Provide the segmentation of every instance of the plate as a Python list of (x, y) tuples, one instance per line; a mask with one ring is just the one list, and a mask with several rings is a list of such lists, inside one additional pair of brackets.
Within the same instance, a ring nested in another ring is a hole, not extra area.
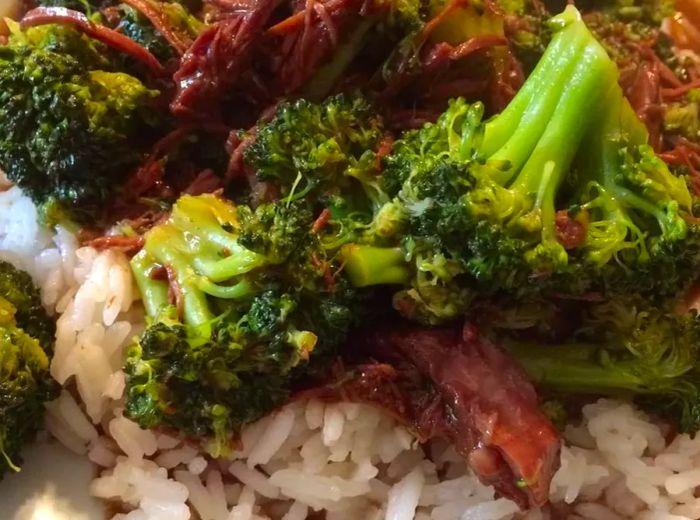
[(16, 474), (8, 474), (0, 483), (0, 520), (106, 520), (105, 505), (89, 496), (88, 489), (89, 483), (96, 473), (96, 468), (86, 457), (77, 455), (55, 442), (42, 442), (29, 447), (25, 450), (22, 471)]

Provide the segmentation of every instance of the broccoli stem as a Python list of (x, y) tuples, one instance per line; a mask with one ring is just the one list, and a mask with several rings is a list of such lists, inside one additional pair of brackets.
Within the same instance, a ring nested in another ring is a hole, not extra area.
[(144, 249), (131, 259), (131, 268), (138, 286), (147, 315), (151, 317), (156, 316), (159, 311), (168, 304), (168, 289), (167, 284), (161, 281), (152, 279), (150, 275), (153, 268), (156, 267), (154, 260)]
[[(567, 9), (561, 16), (568, 20), (568, 26), (560, 32), (556, 33), (541, 59), (528, 79), (505, 109), (486, 123), (481, 151), (485, 157), (493, 157), (504, 146), (517, 130), (527, 128), (529, 134), (533, 118), (541, 117), (540, 125), (544, 125), (554, 109), (558, 95), (566, 84), (570, 76), (570, 70), (590, 36), (576, 14)], [(538, 133), (533, 131), (534, 145), (542, 130)], [(505, 152), (501, 155), (509, 160), (511, 156)]]
[(649, 394), (659, 392), (658, 381), (648, 381), (635, 371), (634, 362), (612, 362), (609, 358), (609, 354), (596, 345), (582, 344), (553, 345), (547, 346), (514, 343), (506, 345), (508, 350), (523, 368), (529, 377), (536, 385), (560, 392), (584, 394), (619, 395), (628, 393), (641, 394)]
[(223, 299), (241, 299), (249, 297), (255, 293), (255, 288), (251, 283), (246, 280), (241, 281), (231, 286), (224, 286), (213, 283), (206, 277), (200, 276), (196, 278), (195, 284), (200, 290), (212, 296)]
[(207, 322), (214, 318), (214, 314), (210, 310), (206, 294), (199, 289), (196, 282), (198, 276), (192, 267), (189, 255), (181, 253), (187, 249), (177, 229), (169, 224), (163, 224), (152, 229), (149, 234), (145, 249), (160, 265), (170, 267), (176, 274), (176, 279), (183, 305), (185, 323), (196, 326)]
[[(238, 229), (238, 217), (234, 206), (220, 203), (215, 196), (202, 198), (187, 195), (180, 198), (173, 207), (170, 218), (171, 223), (179, 228), (190, 232), (191, 239), (187, 240), (188, 249), (195, 251), (200, 254), (204, 253), (211, 257), (216, 257), (223, 251), (235, 249), (239, 246), (235, 235), (226, 231), (225, 227)], [(206, 251), (201, 249), (204, 243), (220, 248)], [(207, 241), (202, 241), (198, 237), (206, 237)]]
[(588, 103), (597, 104), (599, 99), (604, 96), (611, 81), (616, 81), (614, 65), (596, 41), (586, 47), (571, 76), (570, 82), (565, 88), (558, 102), (555, 110), (537, 144), (511, 187), (516, 191), (535, 196), (534, 210), (538, 211), (542, 226), (543, 243), (556, 243), (555, 224), (556, 209), (555, 202), (558, 189), (564, 177), (568, 172), (582, 140), (593, 119), (592, 111), (580, 110)]
[[(614, 66), (602, 48), (596, 43), (586, 47), (559, 99), (555, 109), (534, 149), (528, 151), (528, 158), (514, 182), (513, 187), (522, 189), (530, 193), (539, 193), (543, 171), (552, 168), (551, 180), (548, 184), (548, 188), (553, 194), (561, 179), (568, 169), (593, 118), (592, 111), (581, 109), (590, 103), (596, 104), (605, 93), (611, 81), (616, 81)], [(517, 133), (513, 140), (517, 139)]]
[(181, 250), (191, 255), (193, 267), (214, 282), (220, 282), (248, 272), (266, 263), (264, 257), (240, 245), (236, 235), (228, 232), (225, 228), (238, 229), (238, 217), (234, 206), (223, 202), (216, 196), (195, 197), (187, 195), (180, 198), (172, 210), (171, 223), (185, 232), (185, 238)]
[(249, 272), (256, 268), (267, 264), (265, 257), (246, 248), (237, 243), (231, 248), (226, 250), (227, 257), (213, 262), (211, 258), (206, 258), (195, 254), (192, 259), (192, 263), (197, 270), (214, 282), (220, 282)]
[[(587, 76), (579, 73), (582, 63), (585, 62), (586, 54), (581, 55), (582, 50), (585, 43), (585, 32), (582, 36), (576, 33), (574, 43), (561, 54), (557, 70), (550, 73), (550, 77), (544, 77), (532, 100), (525, 109), (511, 136), (489, 159), (498, 162), (506, 162), (510, 167), (500, 174), (501, 178), (495, 179), (501, 184), (506, 184), (526, 163), (543, 135), (562, 107), (563, 94), (572, 89)], [(573, 108), (579, 112), (582, 106), (578, 105)]]
[(351, 244), (347, 244), (341, 248), (340, 255), (344, 266), (344, 270), (352, 284), (356, 287), (365, 287), (375, 285), (406, 285), (411, 277), (409, 266), (405, 259), (403, 250), (398, 247), (393, 248)]

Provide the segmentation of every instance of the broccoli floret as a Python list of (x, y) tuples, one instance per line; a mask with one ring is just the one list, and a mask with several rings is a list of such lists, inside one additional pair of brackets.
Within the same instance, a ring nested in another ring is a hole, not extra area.
[(271, 122), (258, 126), (255, 142), (246, 151), (247, 164), (263, 179), (277, 183), (285, 201), (305, 200), (315, 213), (328, 211), (319, 240), (326, 252), (337, 250), (347, 278), (357, 287), (399, 285), (394, 304), (407, 317), (435, 324), (461, 316), (475, 299), (497, 295), (532, 297), (550, 294), (580, 295), (595, 291), (609, 294), (635, 292), (662, 298), (678, 293), (691, 279), (692, 266), (700, 250), (691, 212), (691, 198), (684, 178), (674, 176), (647, 144), (648, 134), (617, 86), (617, 68), (572, 6), (547, 23), (553, 39), (525, 84), (504, 111), (485, 121), (483, 104), (454, 99), (436, 122), (403, 134), (392, 146), (389, 154), (375, 152), (384, 142), (385, 134), (369, 103), (358, 98), (336, 97), (318, 105), (305, 101), (283, 105)]
[(664, 130), (669, 133), (683, 136), (693, 142), (695, 142), (700, 139), (700, 89), (691, 89), (684, 98), (676, 102), (669, 103), (664, 114)]
[(246, 150), (243, 157), (261, 180), (270, 181), (279, 186), (283, 197), (295, 198), (306, 194), (311, 190), (317, 193), (343, 193), (344, 198), (350, 198), (353, 191), (357, 191), (378, 206), (388, 201), (378, 184), (375, 152), (383, 136), (382, 123), (375, 109), (362, 96), (338, 95), (327, 99), (318, 104), (303, 100), (281, 104), (270, 122), (261, 124), (256, 130), (255, 140)]
[[(272, 120), (258, 127), (255, 142), (246, 150), (246, 159), (259, 177), (277, 183), (285, 199), (302, 198), (319, 212), (326, 211), (328, 219), (319, 232), (320, 244), (328, 257), (333, 258), (337, 253), (343, 273), (354, 287), (381, 285), (407, 286), (394, 300), (405, 313), (431, 323), (433, 314), (454, 317), (464, 310), (469, 299), (465, 290), (455, 286), (454, 278), (465, 271), (455, 261), (422, 240), (402, 243), (409, 225), (419, 222), (412, 216), (421, 211), (423, 220), (445, 227), (447, 235), (460, 225), (451, 218), (459, 213), (447, 201), (455, 203), (458, 196), (451, 184), (461, 172), (454, 169), (427, 171), (438, 159), (425, 166), (425, 177), (431, 177), (428, 183), (414, 182), (415, 198), (420, 200), (415, 209), (404, 200), (392, 200), (393, 193), (405, 179), (393, 175), (388, 171), (381, 175), (376, 151), (385, 134), (381, 120), (369, 102), (360, 97), (335, 96), (318, 105), (305, 100), (281, 106)], [(429, 161), (441, 156), (445, 145), (441, 140), (450, 129), (448, 121), (436, 128), (435, 147), (423, 146), (420, 153)]]
[(0, 47), (0, 118), (4, 122), (0, 131), (0, 168), (39, 204), (54, 203), (64, 206), (76, 221), (94, 223), (107, 202), (121, 187), (133, 167), (141, 161), (148, 145), (148, 130), (157, 120), (152, 104), (159, 92), (149, 89), (137, 78), (113, 69), (105, 51), (100, 45), (70, 28), (46, 25), (21, 32), (15, 25), (8, 44)]
[(253, 210), (245, 206), (236, 206), (214, 195), (182, 196), (175, 204), (168, 220), (151, 229), (145, 236), (145, 248), (132, 259), (132, 267), (151, 323), (136, 345), (129, 350), (126, 364), (127, 382), (127, 414), (143, 426), (168, 425), (186, 434), (214, 438), (209, 448), (217, 454), (227, 451), (232, 435), (247, 423), (255, 420), (286, 401), (295, 379), (303, 373), (310, 360), (323, 360), (334, 353), (360, 315), (360, 297), (342, 276), (336, 273), (338, 266), (320, 245), (317, 235), (311, 232), (315, 216), (302, 202), (265, 204)]
[(684, 178), (674, 176), (647, 144), (647, 133), (617, 86), (617, 67), (586, 27), (574, 8), (570, 7), (549, 22), (554, 38), (523, 87), (503, 112), (482, 123), (483, 106), (455, 99), (436, 123), (402, 136), (384, 161), (383, 187), (406, 209), (412, 243), (430, 242), (446, 258), (456, 261), (457, 280), (483, 296), (501, 292), (521, 296), (543, 291), (576, 295), (591, 291), (641, 292), (663, 296), (675, 295), (691, 278), (690, 273), (698, 251), (697, 231), (691, 223), (691, 198)]
[(519, 362), (536, 385), (559, 396), (575, 394), (634, 397), (645, 407), (675, 421), (683, 431), (696, 431), (700, 425), (700, 392), (697, 369), (700, 321), (695, 313), (679, 315), (659, 307), (653, 307), (641, 300), (622, 298), (596, 305), (588, 310), (583, 322), (568, 343), (553, 344), (507, 339), (501, 342)]
[(54, 339), (55, 331), (55, 324), (47, 315), (42, 305), (40, 294), (29, 274), (16, 268), (8, 262), (0, 261), (0, 296), (9, 302), (14, 309), (14, 315), (17, 325), (27, 333), (38, 340), (41, 345), (51, 345)]
[(43, 425), (44, 403), (57, 395), (58, 386), (49, 374), (49, 356), (53, 349), (54, 323), (41, 306), (39, 295), (28, 274), (0, 261), (0, 479), (6, 471), (19, 471), (19, 453), (24, 444), (30, 441)]

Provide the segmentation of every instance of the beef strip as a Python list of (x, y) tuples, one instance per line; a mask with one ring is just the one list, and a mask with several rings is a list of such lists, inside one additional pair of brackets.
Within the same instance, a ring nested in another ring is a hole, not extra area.
[(558, 432), (539, 409), (535, 390), (516, 363), (500, 348), (481, 337), (473, 325), (467, 324), (462, 331), (451, 329), (434, 329), (406, 326), (357, 334), (349, 346), (353, 356), (373, 359), (372, 363), (358, 364), (331, 383), (314, 390), (313, 394), (326, 399), (339, 399), (369, 403), (387, 410), (411, 429), (422, 442), (436, 438), (446, 438), (467, 461), (484, 483), (493, 485), (500, 494), (516, 501), (521, 507), (540, 506), (547, 502), (550, 481), (557, 467), (560, 442)]

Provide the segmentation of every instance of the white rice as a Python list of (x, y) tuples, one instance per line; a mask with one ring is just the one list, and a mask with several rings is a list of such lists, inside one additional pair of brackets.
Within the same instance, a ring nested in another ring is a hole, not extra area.
[(38, 227), (36, 209), (16, 188), (0, 193), (0, 256), (34, 275), (48, 310), (59, 312), (56, 348), (50, 371), (65, 388), (57, 400), (46, 405), (46, 425), (51, 434), (70, 449), (87, 456), (102, 470), (89, 489), (97, 497), (118, 502), (131, 512), (114, 516), (112, 520), (257, 520), (268, 519), (301, 520), (321, 510), (328, 520), (513, 520), (552, 520), (557, 517), (572, 520), (700, 520), (700, 499), (695, 494), (700, 482), (700, 438), (681, 434), (668, 444), (660, 427), (630, 404), (603, 399), (583, 408), (583, 423), (567, 427), (560, 468), (551, 483), (551, 508), (521, 513), (513, 502), (496, 496), (493, 489), (480, 483), (453, 449), (439, 441), (422, 448), (395, 420), (368, 406), (347, 403), (325, 404), (315, 400), (294, 403), (242, 430), (242, 448), (227, 460), (214, 461), (205, 453), (171, 435), (146, 431), (122, 415), (124, 378), (121, 367), (125, 346), (143, 329), (143, 313), (125, 255), (112, 251), (102, 252), (79, 246), (74, 236), (61, 227), (51, 234)]

